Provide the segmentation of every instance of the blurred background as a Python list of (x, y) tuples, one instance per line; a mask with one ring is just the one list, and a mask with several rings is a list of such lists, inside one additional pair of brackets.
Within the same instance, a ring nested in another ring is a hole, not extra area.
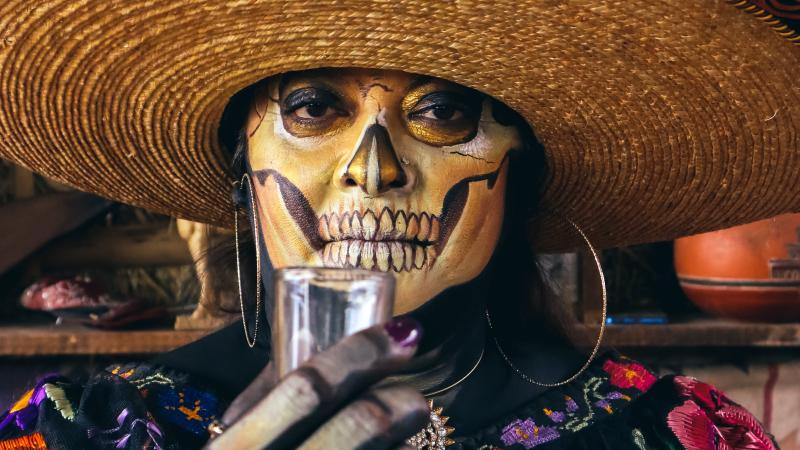
[[(209, 245), (233, 241), (231, 232), (151, 213), (72, 190), (0, 159), (0, 406), (10, 404), (42, 375), (56, 371), (78, 380), (112, 363), (141, 360), (189, 342), (240, 317), (235, 280), (230, 273), (206, 273), (205, 252)], [(602, 260), (608, 288), (609, 310), (605, 343), (663, 373), (682, 372), (716, 385), (751, 411), (774, 433), (783, 450), (800, 450), (800, 213), (679, 240), (603, 251)], [(542, 256), (541, 264), (560, 301), (567, 302), (581, 329), (593, 337), (601, 317), (600, 283), (592, 260), (581, 253)]]

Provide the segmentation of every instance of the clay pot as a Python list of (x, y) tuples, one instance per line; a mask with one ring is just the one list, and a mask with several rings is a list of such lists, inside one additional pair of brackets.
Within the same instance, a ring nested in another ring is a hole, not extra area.
[(800, 214), (789, 214), (723, 230), (682, 238), (675, 241), (675, 267), (681, 286), (686, 294), (698, 307), (712, 315), (749, 321), (783, 322), (800, 321)]

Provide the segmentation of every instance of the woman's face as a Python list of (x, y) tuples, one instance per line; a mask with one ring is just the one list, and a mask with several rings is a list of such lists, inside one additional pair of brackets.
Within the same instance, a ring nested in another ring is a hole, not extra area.
[(490, 98), (454, 83), (435, 78), (394, 71), (358, 69), (321, 69), (274, 76), (259, 86), (248, 119), (249, 152), (248, 160), (253, 173), (259, 221), (271, 262), (277, 268), (291, 266), (357, 267), (394, 273), (397, 285), (395, 314), (413, 310), (448, 287), (471, 280), (485, 268), (497, 243), (504, 214), (508, 151), (522, 147), (517, 127), (499, 124), (493, 117)]

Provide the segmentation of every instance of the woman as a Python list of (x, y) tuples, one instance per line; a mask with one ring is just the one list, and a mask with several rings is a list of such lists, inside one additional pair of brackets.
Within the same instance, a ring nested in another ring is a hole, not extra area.
[(637, 449), (778, 448), (754, 417), (708, 384), (681, 375), (658, 378), (640, 364), (609, 351), (590, 361), (562, 335), (556, 319), (530, 303), (542, 287), (534, 278), (531, 248), (568, 249), (584, 235), (601, 247), (675, 237), (800, 208), (794, 151), (800, 120), (800, 86), (790, 74), (800, 58), (794, 34), (753, 5), (712, 2), (682, 6), (610, 1), (561, 5), (403, 2), (264, 2), (230, 5), (223, 2), (108, 5), (98, 0), (84, 4), (10, 2), (0, 8), (11, 38), (0, 57), (3, 101), (1, 154), (60, 180), (131, 204), (198, 220), (230, 226), (238, 210), (249, 219), (254, 252), (263, 256), (260, 284), (269, 293), (271, 270), (292, 265), (355, 267), (394, 273), (397, 281), (395, 319), (345, 339), (279, 381), (268, 366), (266, 321), (255, 288), (243, 289), (244, 336), (239, 324), (144, 364), (113, 367), (80, 384), (55, 376), (45, 378), (4, 415), (0, 427), (3, 448), (446, 448)]

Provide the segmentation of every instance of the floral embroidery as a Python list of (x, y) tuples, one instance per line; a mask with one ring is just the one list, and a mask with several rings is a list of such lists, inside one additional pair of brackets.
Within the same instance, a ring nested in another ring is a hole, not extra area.
[(122, 366), (116, 366), (110, 370), (110, 373), (121, 377), (129, 382), (141, 391), (146, 390), (151, 385), (160, 385), (167, 386), (171, 388), (175, 388), (175, 381), (171, 378), (158, 371), (137, 370), (137, 367), (132, 367), (124, 371)]
[(222, 407), (217, 397), (208, 392), (199, 390), (189, 386), (181, 375), (170, 372), (165, 373), (158, 369), (145, 365), (112, 366), (108, 371), (122, 377), (138, 389), (140, 394), (159, 423), (170, 423), (196, 435), (207, 436), (207, 426), (220, 415)]
[(46, 450), (47, 448), (44, 438), (38, 431), (32, 434), (11, 439), (0, 440), (0, 450), (37, 450), (41, 449)]
[(631, 437), (633, 442), (636, 446), (638, 450), (648, 450), (649, 448), (647, 444), (644, 436), (640, 429), (634, 428), (631, 433)]
[(603, 369), (611, 376), (610, 381), (612, 385), (622, 388), (629, 388), (633, 387), (642, 392), (646, 392), (658, 378), (641, 365), (634, 362), (626, 363), (618, 363), (608, 358), (603, 365)]
[(47, 396), (45, 385), (49, 382), (53, 382), (63, 379), (56, 375), (48, 375), (41, 379), (34, 388), (25, 393), (7, 412), (0, 417), (0, 432), (10, 426), (14, 425), (18, 429), (23, 431), (32, 428), (36, 424), (39, 413), (39, 407)]
[(530, 417), (524, 421), (516, 420), (503, 428), (502, 432), (501, 439), (505, 445), (521, 444), (527, 449), (558, 439), (560, 436), (555, 427), (539, 427)]
[(675, 376), (674, 380), (679, 396), (686, 400), (667, 414), (667, 423), (682, 445), (688, 450), (719, 450), (744, 448), (755, 450), (777, 450), (759, 422), (744, 408), (727, 398), (724, 393), (713, 386), (685, 376)]
[(164, 389), (158, 393), (157, 400), (163, 412), (158, 414), (159, 418), (170, 422), (195, 434), (202, 435), (206, 434), (208, 425), (216, 418), (219, 411), (219, 403), (216, 397), (208, 393), (187, 386), (179, 391), (172, 389)]
[(61, 387), (56, 384), (50, 383), (46, 383), (42, 386), (48, 399), (50, 399), (54, 404), (57, 411), (61, 414), (63, 418), (74, 422), (75, 414), (71, 401), (67, 397), (65, 392)]
[(624, 358), (618, 362), (608, 359), (603, 366), (604, 371), (600, 375), (587, 378), (578, 387), (582, 394), (577, 400), (568, 395), (563, 395), (563, 403), (559, 406), (554, 405), (542, 409), (543, 415), (516, 419), (501, 429), (500, 441), (507, 446), (518, 444), (530, 449), (557, 439), (566, 434), (577, 432), (589, 426), (601, 415), (612, 414), (622, 406), (629, 403), (651, 387), (656, 380), (655, 376), (642, 366)]
[(109, 372), (113, 374), (119, 376), (124, 379), (127, 379), (131, 377), (131, 376), (135, 374), (135, 370), (136, 369), (132, 368), (124, 372), (121, 372), (122, 367), (121, 366), (117, 366)]
[(132, 416), (127, 408), (124, 408), (117, 417), (117, 427), (103, 430), (98, 428), (91, 428), (87, 430), (87, 434), (90, 439), (97, 441), (105, 448), (113, 444), (114, 448), (121, 449), (125, 448), (134, 432), (142, 427), (148, 435), (154, 450), (164, 450), (164, 440), (162, 432), (151, 417), (143, 418), (137, 418)]

